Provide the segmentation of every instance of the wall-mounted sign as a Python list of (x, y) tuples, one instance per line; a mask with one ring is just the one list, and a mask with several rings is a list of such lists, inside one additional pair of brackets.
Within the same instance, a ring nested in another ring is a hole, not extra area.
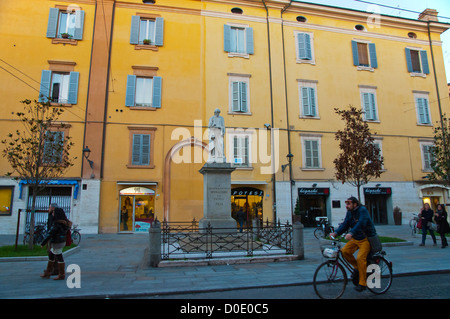
[(390, 187), (379, 187), (377, 188), (364, 188), (364, 194), (367, 195), (391, 195), (392, 191)]
[(119, 191), (120, 195), (155, 195), (155, 191), (154, 190), (137, 186), (139, 187), (130, 187)]
[(298, 194), (299, 196), (316, 195), (329, 195), (329, 188), (319, 188), (313, 187), (315, 188), (298, 188)]
[(255, 188), (249, 187), (241, 187), (239, 188), (235, 188), (231, 190), (231, 195), (234, 196), (240, 196), (238, 195), (246, 196), (251, 195), (258, 196), (262, 196), (264, 195), (264, 191)]

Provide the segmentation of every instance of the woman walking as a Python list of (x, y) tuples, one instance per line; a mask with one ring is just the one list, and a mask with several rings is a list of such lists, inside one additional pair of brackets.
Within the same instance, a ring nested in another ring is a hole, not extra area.
[(448, 244), (446, 236), (447, 235), (445, 234), (450, 232), (450, 228), (449, 224), (447, 220), (448, 215), (443, 204), (438, 204), (437, 207), (435, 214), (435, 220), (437, 224), (437, 231), (440, 235), (441, 237), (441, 241), (442, 245), (441, 248), (445, 248)]
[(47, 268), (41, 276), (43, 278), (49, 278), (52, 274), (53, 268), (56, 262), (57, 263), (58, 269), (58, 276), (53, 280), (61, 280), (65, 279), (65, 265), (62, 253), (62, 249), (65, 247), (66, 241), (66, 234), (71, 225), (71, 223), (67, 218), (62, 208), (55, 208), (53, 212), (53, 223), (51, 228), (46, 237), (41, 244), (41, 246), (45, 246), (48, 241), (50, 241), (50, 249), (48, 253), (48, 261)]
[(433, 209), (432, 211), (428, 203), (425, 203), (423, 208), (421, 208), (419, 216), (422, 220), (422, 241), (420, 245), (418, 246), (424, 246), (428, 230), (433, 240), (434, 246), (436, 245), (436, 239), (435, 235), (433, 231), (429, 226), (432, 222), (432, 219), (434, 215)]

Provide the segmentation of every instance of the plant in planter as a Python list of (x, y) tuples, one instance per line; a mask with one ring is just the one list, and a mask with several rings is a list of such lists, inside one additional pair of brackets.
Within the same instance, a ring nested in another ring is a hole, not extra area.
[(151, 40), (149, 39), (144, 39), (143, 42), (143, 44), (147, 45), (151, 44)]
[(65, 39), (67, 39), (73, 36), (69, 35), (71, 34), (65, 33), (61, 33), (61, 37)]

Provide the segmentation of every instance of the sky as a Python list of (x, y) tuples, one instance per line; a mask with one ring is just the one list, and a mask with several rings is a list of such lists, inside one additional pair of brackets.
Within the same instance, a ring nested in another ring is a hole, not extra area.
[[(347, 8), (370, 12), (375, 12), (387, 15), (402, 17), (404, 18), (417, 19), (419, 14), (420, 13), (427, 8), (438, 10), (439, 22), (448, 23), (450, 27), (450, 0), (305, 0), (304, 2), (314, 3)], [(440, 35), (443, 42), (443, 49), (445, 64), (447, 83), (450, 83), (450, 29)], [(292, 0), (295, 2), (298, 0)]]

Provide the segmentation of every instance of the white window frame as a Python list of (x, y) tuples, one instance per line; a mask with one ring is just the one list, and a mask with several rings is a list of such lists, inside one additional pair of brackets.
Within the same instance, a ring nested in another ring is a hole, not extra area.
[[(312, 119), (320, 119), (319, 112), (318, 93), (317, 89), (317, 85), (318, 81), (312, 80), (302, 80), (298, 79), (297, 82), (298, 82), (299, 98), (299, 105), (300, 113), (299, 118)], [(312, 88), (314, 89), (315, 109), (315, 115), (305, 115), (303, 111), (303, 95), (302, 88)]]
[[(413, 92), (414, 98), (414, 102), (416, 111), (416, 115), (417, 125), (422, 126), (432, 126), (432, 121), (430, 109), (429, 94), (428, 92)], [(427, 102), (427, 107), (426, 111), (428, 114), (429, 122), (427, 123), (421, 123), (419, 109), (418, 99), (425, 99)]]
[[(302, 170), (324, 170), (322, 166), (322, 161), (321, 142), (322, 136), (320, 135), (302, 135), (301, 137), (302, 151)], [(318, 153), (318, 166), (307, 167), (306, 148), (306, 141), (317, 141)]]
[[(155, 45), (156, 33), (156, 23), (154, 19), (145, 18), (141, 17), (139, 23), (139, 33), (138, 42), (139, 44), (143, 44), (143, 40), (146, 39), (147, 39), (151, 40), (151, 44)], [(145, 38), (144, 36), (141, 41), (141, 23), (145, 21), (146, 22), (145, 33)], [(153, 34), (149, 34), (149, 29), (151, 22), (153, 25), (153, 30), (151, 33)]]
[(228, 52), (228, 57), (235, 57), (250, 58), (250, 54), (248, 53), (247, 42), (247, 34), (246, 29), (250, 27), (248, 24), (230, 23), (225, 24), (227, 25), (231, 28), (230, 39), (231, 39), (232, 34), (231, 34), (233, 29), (242, 29), (244, 38), (243, 40), (244, 44), (244, 52), (231, 52), (233, 51)]
[[(229, 77), (229, 103), (228, 114), (243, 115), (252, 115), (251, 111), (250, 86), (250, 79), (251, 75), (229, 74), (228, 73)], [(246, 96), (247, 110), (246, 112), (238, 111), (233, 111), (233, 83), (236, 82), (241, 82), (246, 83)]]
[[(364, 121), (369, 122), (381, 123), (380, 122), (378, 111), (378, 104), (377, 100), (376, 87), (360, 86), (360, 94), (361, 106), (363, 113), (363, 117)], [(374, 107), (375, 119), (367, 119), (366, 114), (364, 96), (364, 94), (373, 94), (374, 98)]]
[[(227, 129), (226, 135), (228, 139), (228, 143), (229, 147), (228, 150), (229, 152), (227, 158), (230, 158), (233, 167), (237, 169), (253, 169), (252, 165), (253, 163), (253, 158), (252, 154), (258, 150), (254, 149), (253, 140), (253, 136), (255, 133), (255, 129)], [(241, 139), (248, 138), (248, 165), (242, 165), (238, 163), (235, 163), (235, 156), (234, 152), (235, 146), (235, 137)], [(255, 147), (256, 149), (256, 144)]]
[[(74, 35), (75, 31), (77, 22), (77, 18), (76, 11), (72, 12), (60, 10), (59, 13), (58, 17), (57, 38), (62, 38), (61, 34), (64, 33), (68, 33), (72, 38)], [(64, 14), (67, 14), (66, 19), (65, 24), (66, 22), (65, 30), (61, 30), (61, 21), (63, 17)], [(73, 22), (73, 26), (72, 30), (69, 29), (69, 26), (70, 22)], [(71, 34), (69, 31), (72, 31)]]
[[(151, 77), (147, 77), (138, 76), (136, 77), (135, 92), (135, 106), (142, 107), (153, 107), (153, 78)], [(149, 89), (145, 89), (146, 93), (145, 94), (146, 96), (150, 95), (150, 103), (141, 103), (137, 101), (138, 99), (138, 82), (142, 79), (144, 83), (146, 83), (147, 84), (143, 86), (146, 87), (150, 87)], [(150, 82), (150, 84), (147, 83)]]
[[(70, 72), (58, 72), (54, 71), (51, 75), (50, 90), (50, 97), (53, 98), (51, 102), (55, 103), (68, 104), (69, 94), (70, 76)], [(60, 84), (58, 95), (58, 99), (57, 101), (53, 100), (54, 78), (57, 75), (62, 77), (62, 82), (60, 82), (61, 86)]]
[(426, 167), (426, 163), (425, 156), (424, 147), (434, 147), (434, 143), (431, 141), (419, 141), (420, 150), (422, 163), (422, 171), (425, 172), (432, 172), (431, 164), (432, 158), (430, 153), (429, 159), (430, 168)]
[[(300, 64), (303, 63), (314, 65), (316, 64), (315, 58), (314, 41), (314, 33), (312, 32), (308, 32), (295, 30), (294, 33), (295, 46), (296, 54), (296, 63)], [(299, 57), (299, 53), (298, 38), (299, 34), (308, 34), (310, 37), (311, 55), (311, 59), (300, 59)]]

